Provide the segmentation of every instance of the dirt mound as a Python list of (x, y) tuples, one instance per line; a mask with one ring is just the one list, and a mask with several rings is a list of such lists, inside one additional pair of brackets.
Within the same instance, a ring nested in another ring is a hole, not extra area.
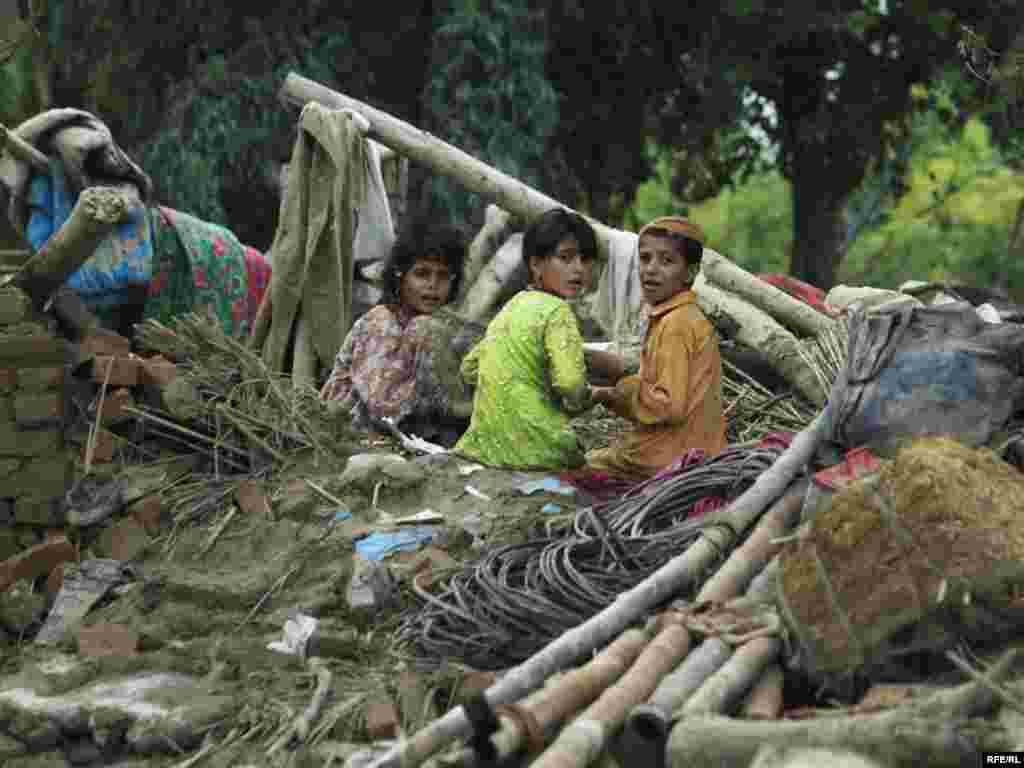
[[(970, 583), (975, 594), (987, 591), (990, 597), (1012, 605), (1018, 569), (1013, 565), (1024, 557), (1024, 476), (987, 449), (972, 449), (947, 438), (925, 438), (905, 447), (877, 478), (860, 481), (835, 496), (830, 508), (820, 512), (806, 533), (783, 554), (779, 602), (805, 653), (808, 670), (827, 676), (880, 667), (897, 654), (941, 648), (948, 639), (942, 619), (923, 628), (921, 620), (952, 603), (950, 596)], [(955, 609), (960, 622), (985, 621), (985, 615), (964, 616), (972, 601), (961, 596)], [(977, 632), (978, 625), (962, 629)]]

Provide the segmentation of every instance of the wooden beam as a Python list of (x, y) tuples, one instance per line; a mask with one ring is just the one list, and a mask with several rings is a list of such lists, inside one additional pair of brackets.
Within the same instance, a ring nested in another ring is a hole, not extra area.
[(31, 165), (34, 170), (47, 172), (49, 168), (49, 162), (45, 154), (0, 124), (0, 138), (14, 157)]

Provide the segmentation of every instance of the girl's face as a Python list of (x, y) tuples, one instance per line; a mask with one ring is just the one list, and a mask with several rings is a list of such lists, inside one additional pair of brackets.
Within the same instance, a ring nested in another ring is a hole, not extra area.
[(659, 304), (688, 289), (690, 282), (689, 268), (685, 258), (677, 244), (670, 238), (646, 234), (639, 240), (639, 275), (644, 299), (652, 306)]
[(449, 300), (453, 276), (445, 260), (433, 257), (419, 257), (401, 278), (399, 290), (399, 299), (402, 304), (410, 308), (417, 314), (431, 314)]
[(593, 268), (593, 259), (581, 253), (576, 236), (570, 235), (561, 240), (552, 254), (545, 258), (531, 258), (530, 269), (533, 283), (539, 288), (567, 300), (576, 298), (588, 287), (591, 281)]

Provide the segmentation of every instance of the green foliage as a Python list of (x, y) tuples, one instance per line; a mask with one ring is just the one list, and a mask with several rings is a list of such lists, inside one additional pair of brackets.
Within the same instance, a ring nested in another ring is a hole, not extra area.
[[(513, 177), (539, 187), (546, 141), (558, 123), (558, 97), (544, 73), (545, 42), (537, 17), (526, 0), (494, 0), (486, 13), (477, 12), (476, 3), (454, 3), (441, 13), (436, 23), (432, 74), (425, 91), (431, 120), (444, 139)], [(480, 199), (446, 178), (434, 178), (431, 187), (431, 210), (447, 217), (449, 225), (465, 226), (483, 206)]]
[(273, 173), (272, 154), (267, 149), (282, 137), (292, 135), (294, 118), (277, 101), (277, 91), (288, 72), (297, 68), (314, 80), (331, 83), (336, 79), (334, 65), (349, 56), (350, 40), (346, 32), (334, 30), (317, 36), (301, 62), (286, 61), (261, 78), (232, 76), (226, 58), (215, 54), (205, 64), (200, 93), (191, 105), (191, 130), (185, 142), (177, 127), (163, 130), (147, 144), (140, 163), (154, 179), (163, 202), (206, 220), (227, 225), (224, 202), (226, 183), (229, 179), (254, 181)]

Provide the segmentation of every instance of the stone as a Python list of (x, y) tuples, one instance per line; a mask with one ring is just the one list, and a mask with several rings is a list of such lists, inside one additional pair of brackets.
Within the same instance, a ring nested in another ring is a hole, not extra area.
[(132, 517), (127, 517), (103, 529), (94, 546), (96, 550), (101, 556), (122, 561), (134, 560), (151, 542), (151, 538), (142, 525)]
[(9, 335), (0, 337), (0, 367), (7, 368), (47, 367), (64, 364), (70, 356), (71, 346), (66, 340), (43, 334), (26, 335)]
[(32, 429), (46, 427), (60, 426), (63, 422), (65, 412), (63, 391), (43, 394), (17, 394), (14, 400), (15, 420), (19, 429)]
[(0, 457), (18, 456), (23, 457), (32, 457), (55, 453), (61, 450), (64, 444), (63, 435), (63, 430), (59, 428), (39, 430), (22, 430), (18, 428), (15, 422), (11, 421), (0, 421)]
[(368, 560), (358, 555), (352, 555), (353, 570), (346, 594), (347, 603), (350, 612), (371, 619), (395, 604), (395, 582), (387, 566), (381, 562)]
[[(74, 466), (70, 453), (62, 452), (54, 455), (30, 458), (26, 459), (15, 473), (6, 479), (4, 492), (16, 497), (24, 496), (51, 497), (64, 494), (71, 485), (74, 477)], [(17, 503), (14, 514), (18, 514)]]
[(100, 384), (107, 382), (108, 387), (127, 387), (134, 386), (139, 383), (139, 359), (133, 355), (125, 357), (118, 357), (107, 355), (97, 355), (94, 360), (92, 374), (93, 381)]
[(391, 699), (381, 696), (370, 700), (366, 706), (366, 726), (367, 736), (374, 741), (385, 739), (393, 739), (397, 737), (400, 726), (400, 718), (397, 708)]
[(138, 655), (140, 646), (140, 635), (125, 624), (101, 623), (93, 625), (79, 628), (77, 635), (77, 648), (80, 655), (87, 657), (94, 657), (117, 656), (124, 657)]
[(75, 560), (77, 555), (75, 547), (66, 537), (64, 536), (42, 542), (0, 563), (0, 592), (7, 590), (16, 582), (23, 579), (31, 580), (39, 576), (48, 575), (58, 564)]
[(91, 739), (77, 739), (65, 743), (64, 749), (67, 760), (71, 765), (90, 765), (104, 758), (101, 751)]
[(39, 368), (22, 368), (16, 372), (16, 386), (21, 392), (32, 393), (43, 392), (62, 388), (65, 380), (65, 368), (61, 366)]

